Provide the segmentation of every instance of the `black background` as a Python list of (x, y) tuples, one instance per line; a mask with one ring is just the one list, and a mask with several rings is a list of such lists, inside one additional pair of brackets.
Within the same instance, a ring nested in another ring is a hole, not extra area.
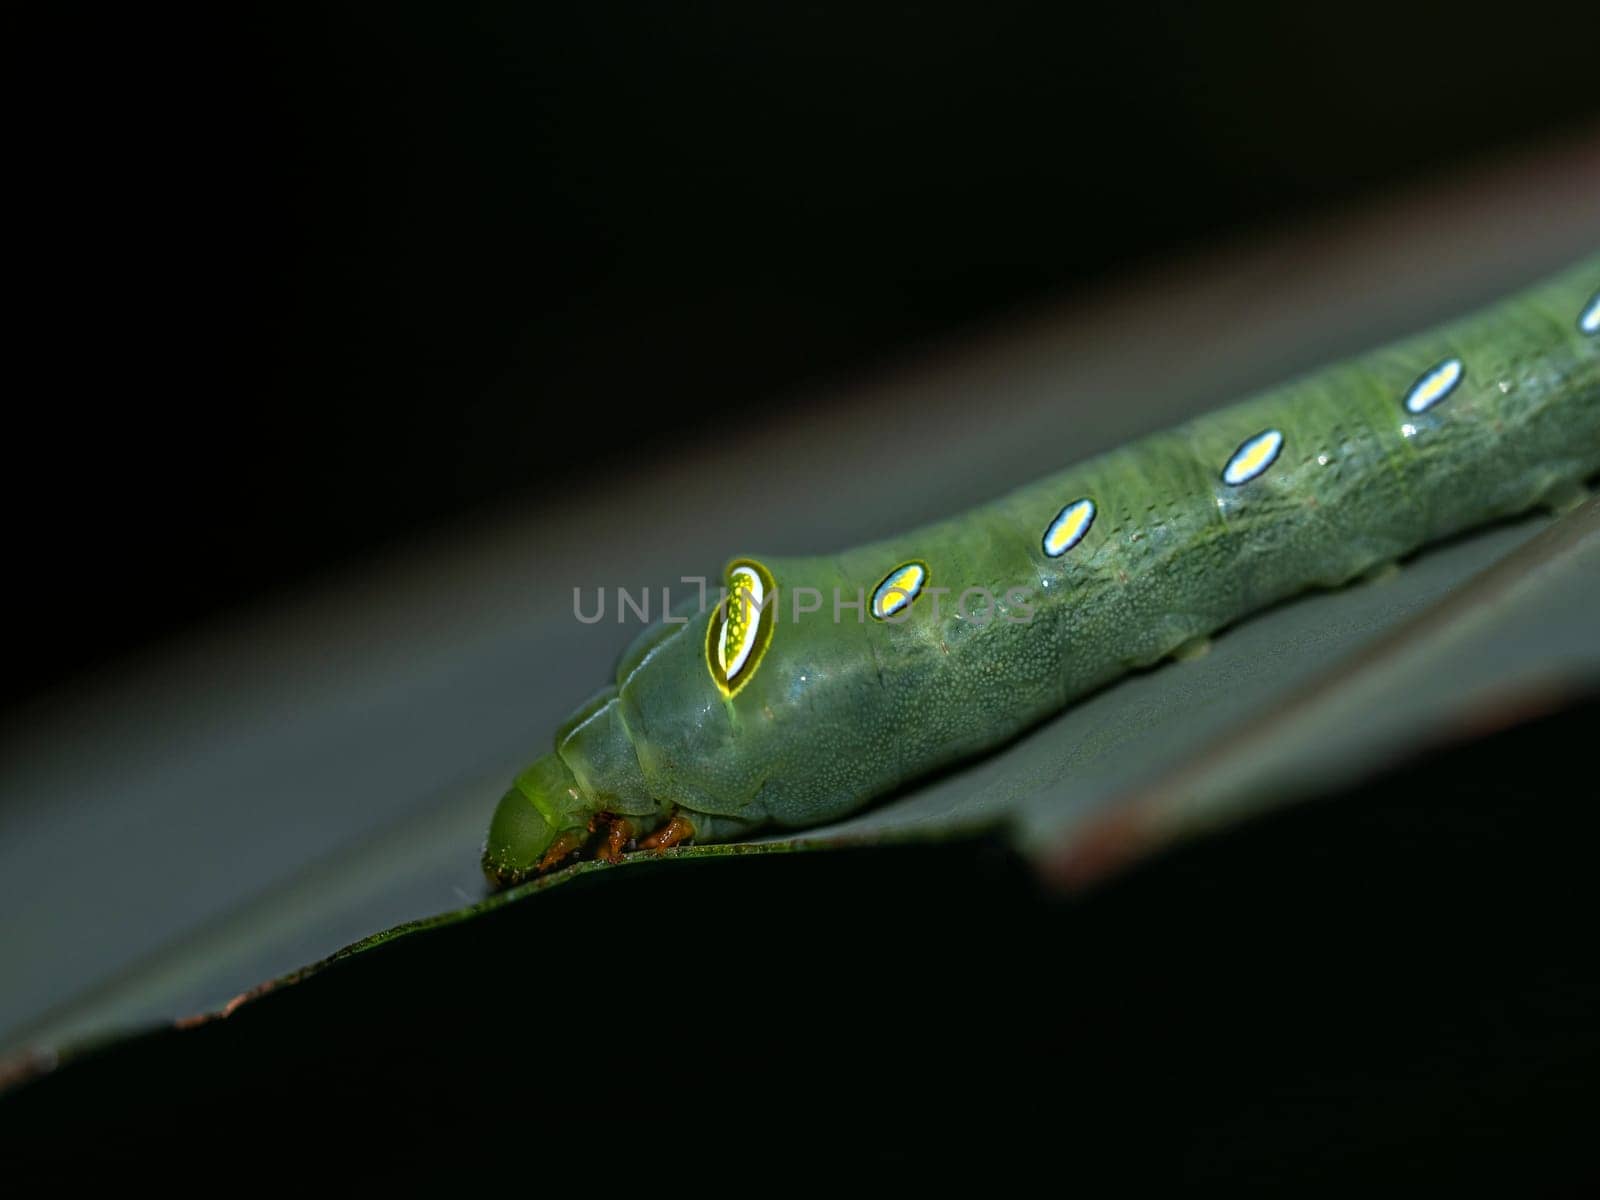
[(1266, 223), (1321, 214), (1439, 168), (1583, 127), (1597, 115), (1591, 13), (1546, 1), (1438, 13), (1360, 0), (1342, 5), (703, 4), (221, 6), (187, 13), (123, 11), (29, 32), (9, 191), (18, 202), (16, 364), (5, 444), (12, 641), (5, 697), (21, 698), (174, 631), (454, 520), (473, 521), (506, 506), (578, 499), (607, 471), (706, 435), (730, 404), (795, 405), (814, 382), (855, 372), (1156, 258)]

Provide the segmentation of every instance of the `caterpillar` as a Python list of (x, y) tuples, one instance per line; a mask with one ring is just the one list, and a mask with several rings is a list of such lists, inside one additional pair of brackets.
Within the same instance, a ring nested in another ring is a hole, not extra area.
[(1367, 354), (1071, 467), (956, 518), (832, 556), (732, 560), (718, 604), (677, 612), (641, 633), (619, 660), (614, 679), (556, 730), (554, 748), (517, 776), (492, 817), (482, 862), (490, 883), (505, 887), (586, 851), (614, 861), (628, 848), (735, 839), (767, 826), (808, 827), (839, 817), (936, 768), (992, 749), (1118, 675), (1203, 646), (1207, 636), (1257, 610), (1310, 588), (1339, 586), (1457, 532), (1542, 505), (1558, 509), (1576, 501), (1600, 467), (1600, 255), (1490, 309)]

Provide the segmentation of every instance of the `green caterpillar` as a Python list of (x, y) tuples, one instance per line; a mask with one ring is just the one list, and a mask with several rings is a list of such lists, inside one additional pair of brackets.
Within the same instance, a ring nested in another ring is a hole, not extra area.
[(645, 847), (738, 837), (764, 826), (804, 827), (834, 819), (935, 768), (990, 749), (1111, 679), (1189, 647), (1241, 617), (1308, 588), (1337, 586), (1450, 534), (1540, 505), (1563, 507), (1600, 468), (1600, 255), (1495, 308), (1342, 364), (1063, 471), (962, 516), (836, 556), (733, 560), (721, 604), (647, 628), (621, 658), (615, 679), (557, 730), (554, 749), (518, 776), (493, 816), (482, 863), (491, 881), (505, 886), (590, 847), (613, 860), (640, 836)]

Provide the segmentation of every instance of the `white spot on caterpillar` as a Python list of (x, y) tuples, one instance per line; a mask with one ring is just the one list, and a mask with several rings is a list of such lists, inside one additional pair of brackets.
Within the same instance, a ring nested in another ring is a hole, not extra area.
[[(759, 618), (751, 619), (762, 610), (765, 600), (764, 586), (759, 576), (752, 568), (740, 566), (730, 573), (730, 604), (742, 605), (744, 609), (742, 629), (732, 661), (727, 659), (727, 640), (724, 636), (717, 639), (717, 656), (725, 678), (733, 680), (744, 667), (755, 644), (759, 627)], [(724, 611), (724, 628), (728, 622)]]
[(874, 617), (881, 620), (887, 619), (911, 604), (923, 587), (927, 578), (927, 569), (922, 563), (910, 562), (897, 567), (886, 576), (875, 589), (872, 596), (871, 611)]
[(1257, 478), (1267, 470), (1281, 453), (1285, 439), (1281, 430), (1268, 429), (1248, 439), (1235, 451), (1222, 472), (1223, 481), (1230, 486), (1238, 486)]
[(1600, 292), (1597, 292), (1591, 299), (1581, 315), (1579, 321), (1579, 328), (1586, 334), (1593, 335), (1600, 332)]
[(1421, 414), (1445, 399), (1459, 384), (1466, 372), (1460, 359), (1452, 358), (1443, 361), (1428, 370), (1411, 386), (1404, 399), (1404, 407), (1408, 413)]
[(1063, 507), (1047, 528), (1042, 539), (1042, 551), (1049, 557), (1059, 557), (1077, 545), (1088, 532), (1096, 517), (1097, 509), (1092, 499), (1084, 498)]

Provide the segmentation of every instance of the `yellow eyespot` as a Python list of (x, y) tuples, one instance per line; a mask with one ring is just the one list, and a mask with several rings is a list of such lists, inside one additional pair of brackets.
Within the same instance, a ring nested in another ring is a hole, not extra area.
[(1461, 382), (1466, 371), (1461, 359), (1451, 358), (1441, 362), (1427, 371), (1414, 383), (1405, 396), (1403, 403), (1407, 412), (1415, 415), (1423, 413), (1446, 398)]
[(920, 562), (913, 561), (898, 566), (885, 577), (874, 590), (871, 603), (871, 613), (878, 620), (888, 620), (911, 604), (920, 592), (926, 582), (928, 574), (927, 566)]
[(740, 559), (730, 563), (725, 573), (726, 598), (707, 624), (706, 663), (713, 681), (725, 697), (732, 697), (753, 677), (772, 639), (774, 629), (777, 598), (776, 585), (769, 571), (755, 560)]
[(1052, 558), (1059, 557), (1077, 545), (1087, 534), (1094, 521), (1097, 511), (1094, 501), (1086, 497), (1063, 507), (1047, 528), (1042, 539), (1042, 547), (1045, 555)]
[(1223, 470), (1222, 477), (1226, 484), (1236, 487), (1255, 479), (1264, 473), (1276, 460), (1284, 446), (1285, 435), (1277, 429), (1268, 429), (1247, 440), (1235, 451)]

